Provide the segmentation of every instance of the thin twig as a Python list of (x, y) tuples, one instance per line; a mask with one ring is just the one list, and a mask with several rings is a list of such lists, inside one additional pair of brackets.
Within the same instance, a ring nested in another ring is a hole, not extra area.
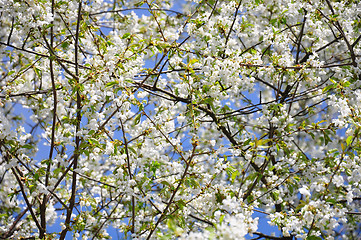
[[(119, 119), (121, 126), (124, 143), (127, 160), (127, 167), (130, 181), (131, 180), (133, 179), (133, 175), (131, 170), (130, 157), (128, 147), (128, 142), (127, 140), (125, 131), (123, 122), (122, 121), (120, 117)], [(132, 196), (132, 220), (131, 233), (134, 233), (135, 223), (135, 199), (133, 195)]]

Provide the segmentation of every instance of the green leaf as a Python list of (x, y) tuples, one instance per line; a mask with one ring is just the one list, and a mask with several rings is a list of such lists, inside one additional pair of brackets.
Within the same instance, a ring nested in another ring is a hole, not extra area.
[(179, 207), (180, 211), (181, 210), (187, 205), (183, 200), (179, 200), (174, 203)]
[(219, 192), (215, 193), (216, 201), (218, 203), (222, 203), (222, 202), (226, 197), (218, 191)]
[(344, 87), (348, 87), (352, 84), (348, 81), (345, 81), (343, 84)]
[(122, 39), (126, 39), (130, 37), (132, 35), (129, 33), (125, 33), (122, 37)]
[(128, 146), (128, 151), (129, 149), (132, 153), (137, 154), (137, 151), (132, 147)]
[(34, 185), (29, 185), (29, 189), (30, 193), (32, 193), (36, 190), (36, 186)]
[(38, 68), (34, 67), (34, 69), (33, 67), (34, 71), (38, 77), (39, 78), (41, 78), (41, 70)]
[(66, 42), (66, 41), (62, 43), (61, 46), (63, 49), (67, 49), (70, 44), (68, 43), (70, 42)]
[(198, 182), (199, 181), (195, 181), (197, 180), (193, 178), (187, 178), (189, 179), (185, 179), (187, 180), (187, 184), (191, 187), (195, 189), (199, 188), (200, 186)]
[(172, 230), (173, 232), (176, 228), (176, 224), (173, 218), (168, 218), (167, 222), (168, 228)]
[(250, 138), (246, 140), (243, 144), (243, 146), (247, 146), (251, 144), (249, 143), (253, 140)]
[(141, 114), (139, 114), (135, 117), (134, 124), (134, 125), (138, 125), (140, 121), (141, 117)]
[(271, 194), (274, 200), (278, 200), (279, 198), (279, 192), (277, 191), (273, 191), (275, 192), (271, 192)]
[(305, 239), (308, 240), (323, 240), (321, 239), (323, 238), (319, 237), (312, 235), (313, 236), (309, 236)]
[(311, 139), (315, 139), (315, 135), (311, 132), (308, 132), (308, 134), (313, 138)]
[(239, 171), (236, 170), (236, 171), (232, 173), (231, 178), (231, 182), (233, 183), (238, 175), (240, 175)]
[(157, 168), (158, 170), (161, 165), (158, 161), (157, 161), (153, 161), (150, 167), (150, 169), (155, 175)]
[(50, 28), (54, 26), (54, 24), (48, 24), (44, 26), (44, 29), (46, 29)]
[(53, 173), (54, 175), (58, 175), (62, 170), (61, 168), (57, 168), (55, 169), (54, 169)]
[(39, 178), (40, 177), (39, 173), (35, 173), (34, 176), (34, 180), (36, 180), (36, 182)]
[(232, 175), (232, 173), (233, 173), (237, 170), (232, 166), (230, 166), (226, 168), (226, 171), (228, 175)]
[(144, 1), (140, 1), (140, 2), (134, 4), (135, 7), (139, 7), (143, 5), (144, 3)]
[(26, 144), (22, 146), (22, 148), (31, 149), (33, 148), (33, 146), (29, 144)]
[(160, 182), (162, 185), (166, 186), (173, 187), (172, 184), (171, 184), (168, 182), (164, 180)]
[(225, 215), (222, 215), (219, 220), (220, 225), (223, 221), (225, 217)]
[(263, 0), (255, 0), (255, 4), (258, 6), (262, 1)]
[(163, 52), (161, 51), (163, 50), (161, 46), (157, 45), (155, 47), (157, 48), (159, 52)]
[(119, 84), (118, 81), (114, 81), (106, 83), (107, 88), (108, 87), (111, 87), (115, 85), (118, 85)]
[(333, 142), (332, 141), (328, 135), (329, 134), (325, 131), (323, 131), (324, 138), (325, 144), (326, 146), (329, 142)]
[(323, 87), (322, 93), (326, 93), (327, 92), (336, 86), (334, 84), (330, 84), (332, 85), (329, 85), (324, 88)]
[(93, 138), (89, 138), (88, 140), (90, 144), (97, 146), (99, 145), (99, 143), (97, 139)]
[(351, 136), (348, 136), (346, 140), (346, 143), (348, 147), (352, 142), (353, 138), (352, 134)]
[(192, 65), (197, 62), (198, 62), (198, 59), (191, 59), (188, 64), (188, 65)]
[(336, 204), (337, 202), (334, 198), (330, 198), (325, 201), (333, 204)]

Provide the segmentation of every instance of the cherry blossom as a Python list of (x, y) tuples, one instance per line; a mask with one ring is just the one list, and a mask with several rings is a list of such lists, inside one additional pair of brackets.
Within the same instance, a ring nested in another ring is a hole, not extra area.
[(43, 239), (115, 239), (114, 230), (124, 239), (336, 239), (356, 239), (360, 230), (361, 170), (360, 152), (361, 114), (360, 99), (361, 7), (358, 1), (251, 0), (183, 0), (71, 1), (0, 0), (0, 49), (2, 71), (0, 85), (0, 236), (4, 239), (38, 238)]

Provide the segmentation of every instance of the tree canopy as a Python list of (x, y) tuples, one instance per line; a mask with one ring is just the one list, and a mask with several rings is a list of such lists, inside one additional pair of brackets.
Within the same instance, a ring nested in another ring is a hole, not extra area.
[[(357, 0), (184, 0), (1, 0), (0, 5), (0, 48), (1, 60), (0, 107), (0, 238), (5, 239), (99, 239), (118, 238), (109, 231), (114, 228), (120, 239), (318, 239), (357, 239), (360, 233), (361, 135), (361, 42), (361, 3)], [(279, 230), (272, 235), (265, 225)]]

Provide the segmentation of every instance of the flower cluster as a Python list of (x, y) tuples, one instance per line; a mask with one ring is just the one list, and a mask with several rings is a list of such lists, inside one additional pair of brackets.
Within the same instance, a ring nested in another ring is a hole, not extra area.
[[(248, 0), (196, 0), (178, 1), (166, 0), (92, 1), (28, 0), (20, 1), (0, 0), (0, 52), (1, 56), (0, 107), (0, 238), (13, 239), (36, 237), (43, 239), (111, 239), (114, 228), (123, 238), (146, 239), (243, 239), (250, 237), (276, 239), (285, 237), (305, 239), (334, 239), (340, 236), (351, 239), (360, 229), (361, 170), (360, 151), (361, 118), (360, 21), (361, 8), (357, 1)], [(279, 230), (270, 234), (266, 225)]]

